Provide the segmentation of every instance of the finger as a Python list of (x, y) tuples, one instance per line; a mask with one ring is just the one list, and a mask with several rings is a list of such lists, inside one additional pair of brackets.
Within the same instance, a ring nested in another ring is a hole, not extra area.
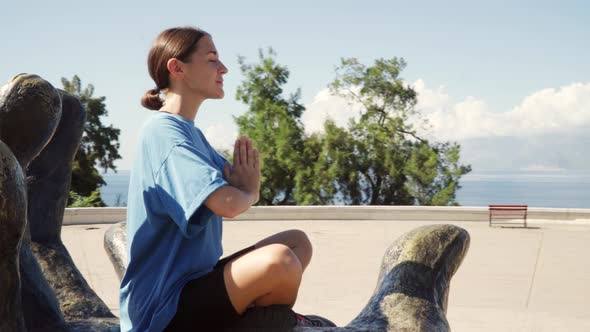
[(248, 166), (249, 164), (252, 168), (254, 163), (253, 146), (252, 141), (253, 140), (249, 139), (247, 141), (247, 150)]
[(225, 179), (228, 180), (229, 180), (230, 175), (231, 175), (230, 171), (230, 167), (229, 163), (225, 163), (223, 171)]
[(239, 154), (240, 144), (240, 140), (238, 139), (237, 138), (234, 144), (234, 152), (233, 157), (234, 161), (234, 165), (240, 165), (240, 158)]
[(255, 148), (253, 149), (254, 161), (254, 167), (255, 169), (259, 169), (259, 151)]
[(240, 158), (241, 164), (242, 166), (247, 165), (247, 145), (246, 136), (242, 136), (241, 140), (240, 141)]

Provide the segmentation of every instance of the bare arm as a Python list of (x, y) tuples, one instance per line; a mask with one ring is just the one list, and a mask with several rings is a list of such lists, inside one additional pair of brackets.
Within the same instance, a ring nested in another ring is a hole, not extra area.
[(230, 185), (226, 185), (218, 189), (209, 196), (205, 202), (205, 204), (209, 209), (219, 216), (227, 218), (233, 218), (247, 210), (252, 205), (256, 203), (256, 198), (254, 194), (243, 191)]
[(234, 150), (234, 168), (232, 172), (228, 163), (224, 168), (224, 176), (229, 184), (218, 189), (209, 196), (205, 202), (206, 206), (219, 216), (232, 218), (246, 211), (249, 207), (257, 202), (259, 198), (260, 184), (260, 172), (258, 151), (252, 145), (252, 141), (244, 136), (235, 141)]

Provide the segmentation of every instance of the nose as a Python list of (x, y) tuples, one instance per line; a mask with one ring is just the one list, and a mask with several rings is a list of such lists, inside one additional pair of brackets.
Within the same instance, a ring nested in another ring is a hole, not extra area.
[(228, 68), (220, 61), (219, 60), (220, 68), (218, 69), (219, 73), (223, 75), (228, 73)]

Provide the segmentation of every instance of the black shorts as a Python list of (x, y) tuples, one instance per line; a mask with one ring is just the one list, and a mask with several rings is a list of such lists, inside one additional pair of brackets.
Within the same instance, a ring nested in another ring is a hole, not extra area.
[(233, 306), (231, 302), (225, 286), (224, 277), (224, 266), (230, 261), (255, 249), (255, 246), (250, 246), (218, 261), (213, 270), (207, 274), (188, 282), (182, 289), (177, 308), (176, 314), (166, 328), (164, 332), (183, 331), (215, 331), (227, 326), (235, 321), (240, 317)]

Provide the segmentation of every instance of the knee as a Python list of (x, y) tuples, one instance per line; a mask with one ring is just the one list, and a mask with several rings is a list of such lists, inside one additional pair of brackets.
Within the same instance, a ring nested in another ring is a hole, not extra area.
[(311, 252), (312, 248), (312, 245), (310, 240), (306, 233), (304, 231), (297, 229), (292, 229), (290, 231), (295, 240), (300, 246), (309, 249)]
[(303, 271), (301, 263), (299, 259), (293, 251), (288, 246), (280, 244), (272, 244), (267, 246), (267, 254), (265, 258), (264, 267), (267, 273), (273, 277), (271, 279), (281, 284), (300, 283)]
[(302, 231), (297, 229), (292, 229), (294, 230), (290, 230), (292, 236), (294, 240), (296, 247), (301, 248), (300, 253), (301, 251), (300, 257), (302, 261), (301, 262), (304, 268), (308, 265), (311, 260), (313, 253), (313, 249), (312, 244), (309, 238), (306, 233)]

